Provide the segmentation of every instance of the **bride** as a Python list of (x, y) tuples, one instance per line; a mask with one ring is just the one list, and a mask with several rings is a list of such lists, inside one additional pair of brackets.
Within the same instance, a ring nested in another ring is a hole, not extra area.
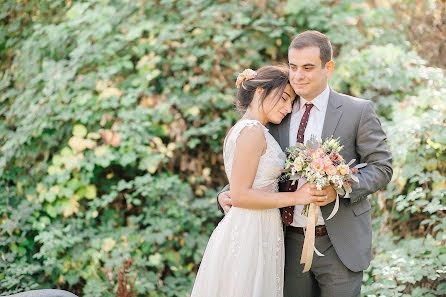
[(264, 66), (256, 72), (248, 69), (239, 74), (236, 85), (238, 89), (236, 102), (238, 107), (244, 114), (229, 132), (224, 141), (223, 154), (224, 164), (231, 191), (232, 207), (210, 236), (190, 297), (270, 297), (283, 295), (284, 251), (282, 222), (279, 208), (293, 205), (324, 201), (323, 197), (309, 195), (310, 185), (306, 184), (295, 192), (278, 192), (278, 179), (285, 163), (285, 155), (266, 127), (268, 123), (279, 124), (286, 115), (290, 113), (295, 94), (288, 81), (288, 68), (284, 66)]

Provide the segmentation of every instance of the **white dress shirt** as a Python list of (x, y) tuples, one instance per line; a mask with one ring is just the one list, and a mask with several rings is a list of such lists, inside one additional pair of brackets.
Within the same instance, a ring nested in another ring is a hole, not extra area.
[[(313, 135), (317, 139), (321, 138), (330, 91), (330, 89), (327, 84), (326, 89), (311, 101), (307, 101), (301, 98), (298, 103), (293, 106), (290, 122), (289, 139), (289, 146), (295, 146), (297, 141), (297, 136), (301, 119), (305, 111), (305, 104), (310, 103), (314, 104), (313, 108), (310, 111), (309, 118), (304, 135), (304, 145)], [(307, 227), (307, 217), (301, 214), (304, 205), (295, 205), (293, 222), (290, 225), (297, 227)], [(318, 206), (318, 220), (316, 225), (325, 225), (320, 209)]]

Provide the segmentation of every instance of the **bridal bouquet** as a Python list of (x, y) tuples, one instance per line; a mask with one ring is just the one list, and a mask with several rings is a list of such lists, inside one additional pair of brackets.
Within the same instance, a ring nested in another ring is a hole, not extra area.
[[(312, 138), (304, 145), (299, 143), (294, 147), (287, 148), (288, 155), (284, 171), (286, 176), (294, 183), (298, 180), (298, 188), (306, 182), (314, 183), (319, 191), (326, 186), (331, 185), (339, 195), (344, 195), (347, 199), (352, 191), (351, 184), (360, 182), (354, 174), (358, 173), (358, 169), (367, 165), (366, 163), (362, 163), (350, 168), (355, 159), (346, 164), (340, 153), (343, 147), (340, 144), (338, 139), (331, 137), (323, 141)], [(303, 272), (308, 271), (311, 267), (313, 255), (313, 251), (320, 256), (324, 256), (314, 247), (315, 237), (315, 227), (318, 217), (316, 204), (312, 203), (303, 208), (302, 213), (308, 217), (303, 248), (300, 263), (305, 265)], [(333, 210), (326, 220), (331, 219), (337, 212), (339, 208), (339, 198), (337, 197)]]
[[(360, 182), (354, 174), (358, 173), (358, 169), (366, 166), (366, 163), (362, 163), (350, 168), (355, 159), (346, 164), (344, 159), (339, 153), (343, 148), (337, 139), (333, 139), (333, 137), (329, 137), (322, 143), (321, 139), (317, 140), (313, 137), (304, 145), (300, 143), (293, 147), (287, 148), (288, 156), (285, 167), (286, 176), (295, 183), (298, 179), (303, 178), (307, 181), (315, 184), (319, 191), (324, 187), (330, 185), (334, 188), (339, 195), (344, 195), (347, 199), (352, 191), (351, 184)], [(304, 214), (308, 216), (308, 204), (304, 209)]]

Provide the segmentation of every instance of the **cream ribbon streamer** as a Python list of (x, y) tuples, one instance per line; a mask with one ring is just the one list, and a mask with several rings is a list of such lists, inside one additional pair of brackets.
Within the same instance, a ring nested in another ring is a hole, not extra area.
[(313, 203), (311, 203), (309, 209), (307, 225), (302, 253), (300, 261), (301, 264), (305, 264), (303, 272), (309, 271), (312, 263), (314, 251), (315, 241), (315, 228), (318, 217), (318, 212), (317, 206)]

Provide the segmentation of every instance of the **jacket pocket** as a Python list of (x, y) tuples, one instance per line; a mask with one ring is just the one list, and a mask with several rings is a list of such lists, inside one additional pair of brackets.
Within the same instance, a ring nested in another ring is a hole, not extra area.
[(371, 205), (369, 201), (367, 200), (362, 200), (364, 201), (359, 202), (352, 206), (354, 214), (357, 216), (358, 216), (370, 210), (371, 209)]

